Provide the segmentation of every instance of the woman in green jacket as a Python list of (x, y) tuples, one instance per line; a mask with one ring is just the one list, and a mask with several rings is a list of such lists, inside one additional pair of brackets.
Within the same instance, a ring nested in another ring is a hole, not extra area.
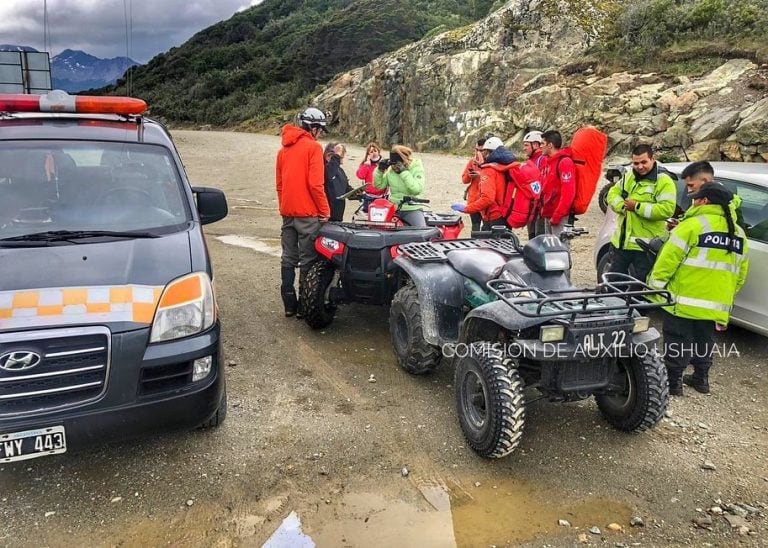
[(389, 162), (380, 162), (374, 174), (374, 186), (378, 189), (389, 189), (390, 199), (399, 209), (398, 215), (405, 224), (415, 227), (426, 227), (426, 222), (420, 204), (400, 204), (405, 196), (418, 197), (423, 193), (425, 185), (423, 164), (419, 158), (413, 158), (413, 151), (409, 148), (402, 145), (394, 145), (390, 152)]

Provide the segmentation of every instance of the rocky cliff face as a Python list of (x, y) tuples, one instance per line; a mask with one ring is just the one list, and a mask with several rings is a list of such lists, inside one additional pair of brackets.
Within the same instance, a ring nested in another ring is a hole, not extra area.
[(659, 150), (683, 157), (682, 146), (692, 159), (768, 161), (768, 73), (747, 60), (732, 60), (702, 78), (666, 78), (656, 74), (619, 73), (600, 77), (583, 57), (592, 37), (568, 16), (547, 17), (538, 14), (539, 0), (512, 0), (480, 23), (428, 39), (379, 58), (365, 66), (340, 75), (316, 99), (317, 104), (333, 113), (337, 131), (360, 143), (371, 139), (386, 145), (401, 142), (422, 150), (464, 148), (489, 131), (506, 138), (508, 143), (517, 145), (525, 132), (531, 129), (559, 129), (566, 137), (581, 125), (594, 124), (610, 135), (610, 153), (624, 155), (638, 142), (652, 143)]

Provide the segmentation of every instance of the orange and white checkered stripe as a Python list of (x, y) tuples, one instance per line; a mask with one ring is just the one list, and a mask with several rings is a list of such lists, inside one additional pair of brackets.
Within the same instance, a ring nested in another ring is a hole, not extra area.
[(11, 291), (0, 291), (0, 329), (10, 329), (41, 326), (124, 322), (147, 324), (152, 322), (163, 287), (135, 285), (51, 288)]

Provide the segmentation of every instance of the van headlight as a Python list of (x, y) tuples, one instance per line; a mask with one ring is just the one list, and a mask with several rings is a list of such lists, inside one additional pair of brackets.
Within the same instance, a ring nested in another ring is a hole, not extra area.
[(216, 317), (215, 301), (211, 281), (206, 273), (194, 273), (174, 280), (165, 287), (159, 302), (152, 327), (150, 342), (158, 342), (172, 340), (196, 334), (208, 329), (214, 324)]

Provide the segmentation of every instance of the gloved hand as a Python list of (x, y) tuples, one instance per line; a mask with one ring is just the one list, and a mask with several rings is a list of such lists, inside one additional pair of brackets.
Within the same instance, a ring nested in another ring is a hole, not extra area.
[(455, 203), (451, 205), (451, 209), (458, 212), (462, 212), (462, 214), (465, 210), (466, 206), (464, 203)]

